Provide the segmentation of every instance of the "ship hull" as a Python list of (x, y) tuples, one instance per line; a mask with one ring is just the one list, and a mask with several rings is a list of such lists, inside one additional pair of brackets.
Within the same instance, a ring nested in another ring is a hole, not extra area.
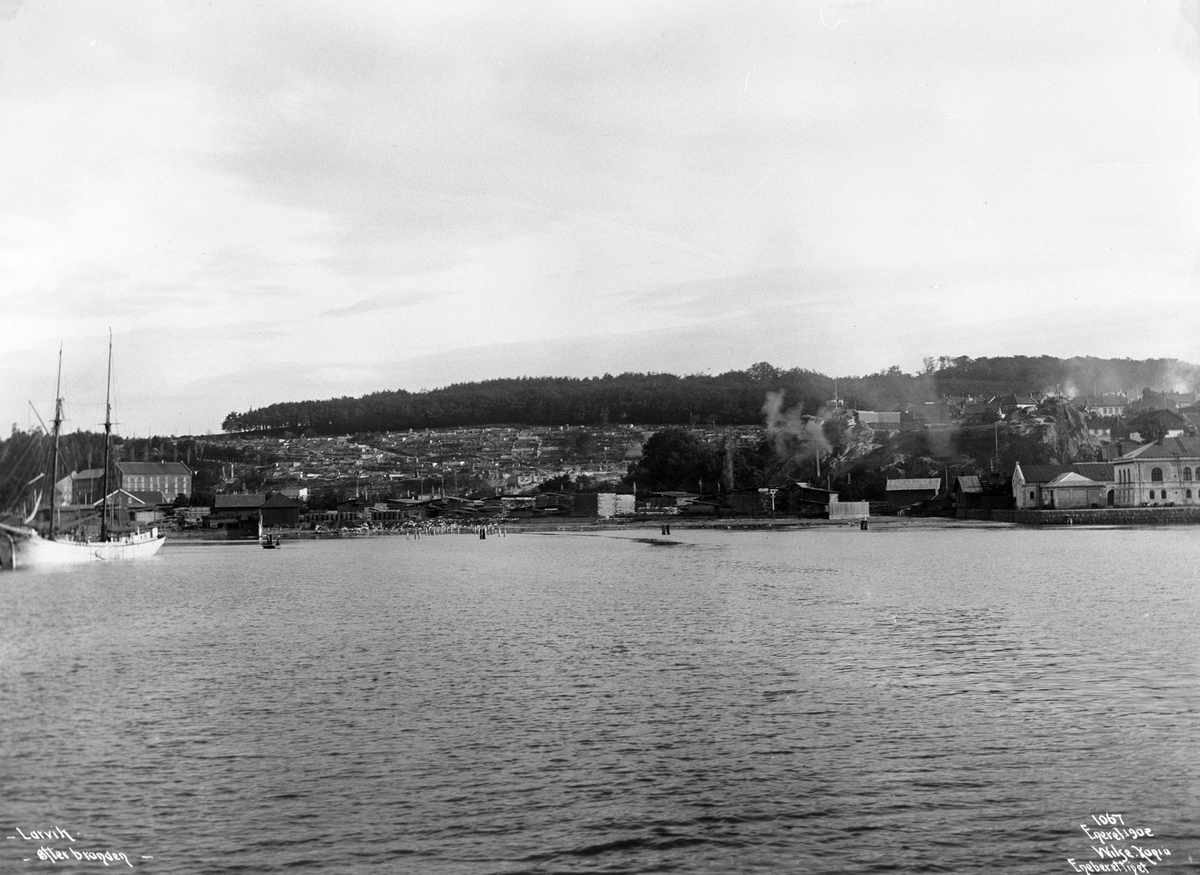
[(33, 568), (80, 564), (96, 561), (115, 561), (148, 558), (157, 554), (165, 542), (165, 538), (153, 530), (107, 541), (88, 541), (84, 542), (49, 540), (33, 533), (14, 540), (14, 568)]

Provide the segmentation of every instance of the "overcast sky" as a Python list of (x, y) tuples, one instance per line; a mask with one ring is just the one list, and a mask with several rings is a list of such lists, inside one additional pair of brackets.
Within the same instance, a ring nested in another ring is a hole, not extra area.
[(52, 2), (0, 0), (0, 416), (23, 429), (52, 414), (57, 350), (62, 343), (69, 431), (102, 423), (107, 329), (114, 334), (115, 418), (128, 436), (215, 431), (226, 413), (272, 403), (519, 375), (591, 376), (628, 371), (721, 372), (762, 361), (844, 375), (920, 367), (924, 356), (1034, 354), (1200, 360), (1200, 16), (1196, 0), (700, 3), (554, 3)]

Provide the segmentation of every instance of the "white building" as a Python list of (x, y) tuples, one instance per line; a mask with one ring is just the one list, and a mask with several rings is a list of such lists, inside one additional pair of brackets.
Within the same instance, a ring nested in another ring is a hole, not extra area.
[(1128, 507), (1200, 504), (1200, 437), (1187, 437), (1169, 437), (1157, 442), (1143, 445), (1114, 460), (1115, 486), (1115, 505)]

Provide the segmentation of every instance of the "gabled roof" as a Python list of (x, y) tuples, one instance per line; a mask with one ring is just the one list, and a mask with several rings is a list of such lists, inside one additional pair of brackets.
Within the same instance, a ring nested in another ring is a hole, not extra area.
[(1192, 436), (1183, 436), (1171, 438), (1164, 438), (1162, 441), (1143, 445), (1120, 457), (1117, 462), (1139, 459), (1172, 459), (1183, 458), (1200, 459), (1200, 437)]
[(1061, 474), (1070, 472), (1074, 470), (1073, 465), (1047, 464), (1028, 464), (1017, 462), (1016, 466), (1020, 471), (1026, 483), (1047, 483)]
[(131, 491), (127, 493), (145, 504), (150, 505), (157, 505), (167, 503), (161, 491)]
[(274, 493), (260, 506), (266, 508), (294, 508), (303, 506), (303, 502), (289, 497), (281, 493)]
[(965, 493), (972, 494), (981, 494), (983, 491), (979, 476), (969, 475), (957, 477), (957, 487)]
[(216, 494), (214, 498), (214, 508), (219, 510), (248, 509), (256, 510), (262, 506), (265, 496), (261, 494)]
[(1118, 406), (1125, 407), (1129, 402), (1128, 398), (1124, 396), (1113, 394), (1105, 394), (1097, 396), (1089, 396), (1084, 399), (1089, 406), (1098, 406), (1111, 407)]
[[(112, 505), (119, 502), (119, 496), (123, 495), (128, 497), (126, 503), (130, 505), (144, 505), (162, 503), (162, 495), (158, 492), (143, 492), (135, 493), (121, 488), (111, 491), (104, 499), (99, 499), (92, 503), (93, 508), (103, 504)], [(149, 501), (147, 497), (156, 497), (158, 501)]]
[(127, 475), (161, 475), (166, 474), (191, 476), (193, 472), (184, 463), (174, 462), (117, 462), (117, 467), (120, 473)]
[(834, 495), (838, 494), (836, 491), (816, 486), (804, 481), (792, 480), (789, 484), (791, 488), (805, 491), (830, 495)]
[(1111, 462), (1090, 462), (1086, 463), (1074, 463), (1073, 470), (1083, 476), (1092, 480), (1103, 483), (1111, 482), (1115, 480), (1114, 468)]
[(1144, 411), (1132, 417), (1129, 421), (1131, 427), (1147, 422), (1155, 421), (1159, 422), (1168, 421), (1178, 425), (1186, 424), (1187, 421), (1185, 417), (1175, 410), (1163, 409), (1159, 408)]
[(886, 491), (912, 491), (931, 490), (936, 491), (941, 489), (941, 478), (909, 478), (907, 479), (887, 479)]
[(1096, 487), (1103, 488), (1106, 484), (1097, 482), (1075, 472), (1068, 472), (1059, 475), (1049, 482), (1044, 485), (1049, 488), (1062, 487)]

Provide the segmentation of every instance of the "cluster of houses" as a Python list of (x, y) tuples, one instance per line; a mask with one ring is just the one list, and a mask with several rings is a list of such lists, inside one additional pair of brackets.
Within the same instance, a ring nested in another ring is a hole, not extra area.
[(1033, 464), (1017, 462), (1011, 475), (958, 476), (947, 482), (942, 478), (888, 479), (886, 506), (903, 511), (919, 510), (934, 505), (942, 508), (951, 503), (961, 516), (972, 510), (1062, 510), (1067, 509), (1200, 507), (1200, 436), (1180, 435), (1138, 445), (1110, 461), (1061, 464)]
[[(1137, 441), (1159, 436), (1173, 437), (1196, 433), (1200, 425), (1200, 395), (1194, 392), (1157, 392), (1145, 390), (1140, 397), (1130, 398), (1123, 394), (1075, 395), (1066, 399), (1083, 417), (1092, 436), (1105, 441)], [(1023, 397), (1012, 394), (980, 398), (968, 396), (907, 405), (902, 412), (892, 414), (859, 412), (859, 420), (865, 424), (901, 429), (905, 427), (946, 427), (984, 425), (1032, 414), (1048, 399), (1064, 397), (1036, 393)], [(895, 416), (895, 423), (886, 420)]]
[[(620, 426), (592, 437), (599, 458), (590, 463), (566, 462), (570, 433), (560, 429), (478, 429), (442, 434), (384, 435), (382, 445), (370, 447), (345, 438), (304, 438), (282, 441), (271, 491), (217, 493), (212, 507), (192, 507), (193, 472), (182, 462), (117, 462), (107, 501), (133, 523), (229, 528), (319, 526), (390, 525), (441, 517), (463, 519), (498, 516), (614, 517), (662, 514), (693, 516), (808, 516), (853, 518), (871, 513), (906, 513), (985, 510), (1056, 510), (1076, 508), (1156, 508), (1200, 506), (1200, 405), (1195, 394), (1145, 392), (1133, 401), (1122, 395), (1082, 396), (1070, 400), (1103, 444), (1105, 461), (1057, 465), (1018, 463), (1010, 473), (937, 478), (888, 479), (883, 500), (866, 503), (840, 502), (837, 492), (797, 481), (710, 497), (678, 491), (637, 496), (595, 492), (518, 494), (563, 471), (618, 478), (638, 455), (647, 432)], [(901, 430), (908, 425), (931, 428), (1018, 419), (1037, 409), (1047, 397), (1020, 399), (1010, 395), (986, 399), (945, 399), (890, 412), (855, 411), (859, 422), (878, 430)], [(308, 485), (330, 477), (330, 464), (354, 473), (382, 476), (372, 493), (393, 496), (381, 500), (348, 499), (329, 511), (307, 511)], [(104, 500), (104, 472), (90, 469), (71, 473), (56, 483), (56, 502), (64, 523), (91, 515)], [(488, 470), (499, 497), (481, 501), (458, 497), (457, 478)], [(746, 428), (731, 439), (753, 442), (761, 432)], [(396, 474), (397, 462), (416, 467), (407, 474)]]
[[(482, 427), (378, 433), (360, 437), (340, 436), (240, 436), (228, 439), (255, 453), (273, 460), (268, 468), (257, 471), (277, 488), (318, 489), (327, 486), (349, 483), (374, 494), (394, 494), (414, 497), (484, 487), (503, 492), (519, 492), (564, 473), (601, 479), (618, 479), (626, 473), (628, 463), (640, 457), (642, 443), (649, 432), (626, 425), (587, 428), (587, 446), (578, 446), (582, 430), (565, 427)], [(229, 465), (228, 481), (239, 479), (251, 466)]]

